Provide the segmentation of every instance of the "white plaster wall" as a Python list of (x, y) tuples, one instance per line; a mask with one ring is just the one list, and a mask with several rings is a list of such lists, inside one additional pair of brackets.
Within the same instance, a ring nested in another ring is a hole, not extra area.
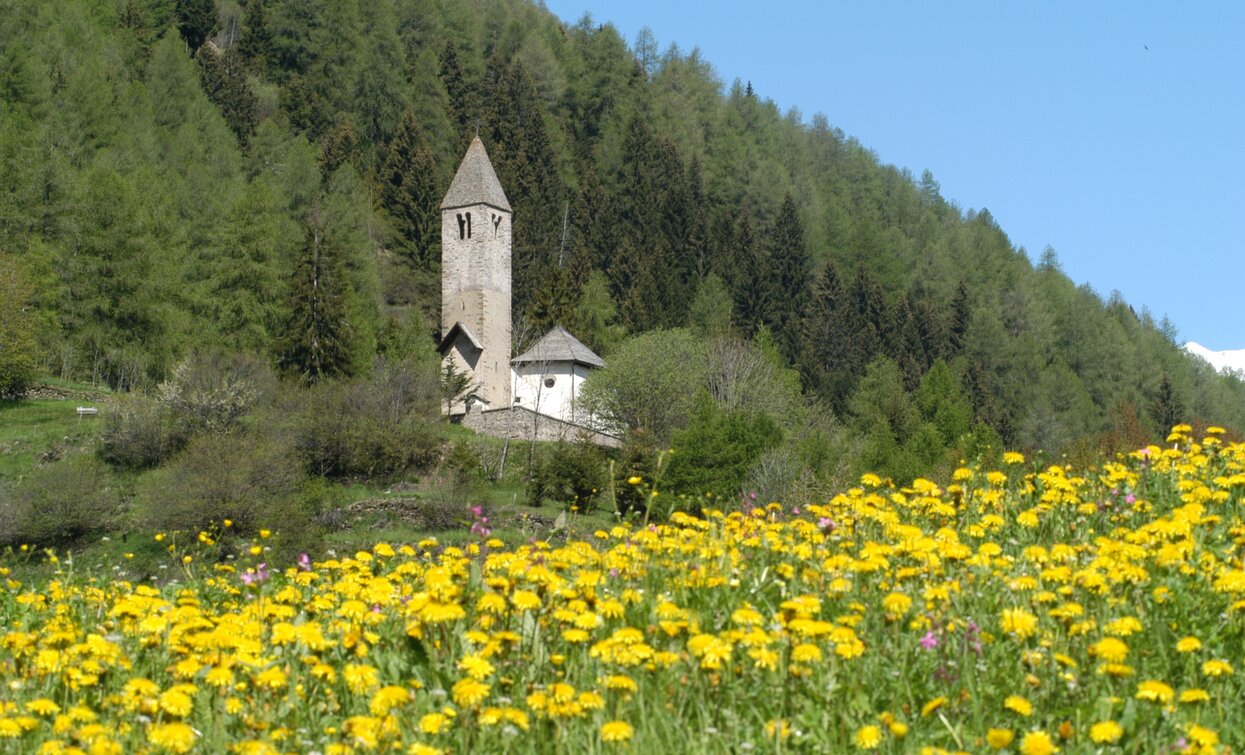
[[(514, 394), (518, 406), (567, 422), (575, 422), (574, 400), (578, 395), (588, 371), (586, 367), (566, 362), (550, 363), (529, 363), (512, 367)], [(554, 384), (551, 388), (544, 385), (545, 378), (554, 378)]]

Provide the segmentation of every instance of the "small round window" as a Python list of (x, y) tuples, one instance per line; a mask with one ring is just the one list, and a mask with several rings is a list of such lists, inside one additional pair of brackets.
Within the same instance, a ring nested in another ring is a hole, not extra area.
[(547, 388), (551, 388), (555, 385), (556, 379), (555, 377), (546, 377), (543, 382), (544, 386)]

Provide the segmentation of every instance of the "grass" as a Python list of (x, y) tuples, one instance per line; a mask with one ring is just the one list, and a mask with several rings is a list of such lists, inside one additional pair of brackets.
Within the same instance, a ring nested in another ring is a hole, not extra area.
[(99, 416), (79, 418), (76, 412), (77, 404), (71, 400), (47, 399), (0, 402), (0, 481), (14, 481), (29, 473), (42, 459), (58, 457), (74, 450), (90, 446), (97, 432)]

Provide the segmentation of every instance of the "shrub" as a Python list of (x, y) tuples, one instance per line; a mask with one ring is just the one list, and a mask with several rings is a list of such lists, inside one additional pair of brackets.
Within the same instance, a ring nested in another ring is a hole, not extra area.
[(103, 460), (115, 466), (131, 470), (138, 470), (158, 466), (170, 458), (184, 447), (190, 436), (188, 428), (178, 424), (166, 406), (151, 398), (136, 394), (119, 394), (111, 400), (104, 409), (100, 438), (100, 455)]
[[(304, 523), (290, 506), (297, 498), (305, 476), (292, 450), (274, 436), (255, 433), (238, 433), (230, 435), (197, 435), (181, 453), (162, 468), (147, 476), (138, 487), (135, 516), (143, 528), (195, 531), (217, 525), (225, 519), (232, 519), (238, 532), (246, 532), (268, 527), (288, 533)], [(308, 522), (315, 512), (306, 512), (304, 519)]]
[(276, 384), (275, 375), (267, 364), (255, 357), (246, 354), (204, 353), (183, 361), (173, 369), (168, 379), (157, 388), (158, 399), (169, 411), (175, 422), (193, 432), (229, 432), (236, 429), (240, 419), (268, 400)]
[(73, 544), (87, 537), (104, 532), (112, 522), (121, 502), (107, 467), (90, 454), (78, 454), (36, 469), (21, 484), (9, 490), (7, 506), (0, 502), (10, 513), (6, 527), (0, 524), (0, 535), (8, 542), (52, 546)]
[(567, 507), (576, 506), (582, 511), (590, 511), (593, 507), (604, 477), (604, 457), (597, 447), (587, 442), (560, 442), (553, 446), (542, 466), (543, 495), (554, 499)]
[(296, 448), (308, 471), (317, 475), (335, 477), (390, 477), (415, 469), (428, 469), (438, 460), (442, 431), (438, 421), (438, 387), (435, 373), (399, 364), (381, 362), (369, 377), (346, 383), (323, 383), (307, 391), (294, 428)]

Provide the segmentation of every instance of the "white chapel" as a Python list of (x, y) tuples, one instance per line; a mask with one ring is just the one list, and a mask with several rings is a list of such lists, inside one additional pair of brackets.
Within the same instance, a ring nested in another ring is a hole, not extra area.
[(511, 228), (512, 210), (479, 137), (472, 141), (441, 204), (442, 236), (442, 297), (440, 354), (470, 378), (471, 390), (464, 401), (450, 408), (450, 416), (486, 434), (549, 439), (568, 437), (578, 431), (597, 435), (597, 442), (613, 445), (617, 440), (588, 430), (588, 417), (579, 417), (575, 398), (591, 370), (604, 366), (603, 360), (561, 326), (555, 326), (522, 354), (512, 357), (511, 296)]

